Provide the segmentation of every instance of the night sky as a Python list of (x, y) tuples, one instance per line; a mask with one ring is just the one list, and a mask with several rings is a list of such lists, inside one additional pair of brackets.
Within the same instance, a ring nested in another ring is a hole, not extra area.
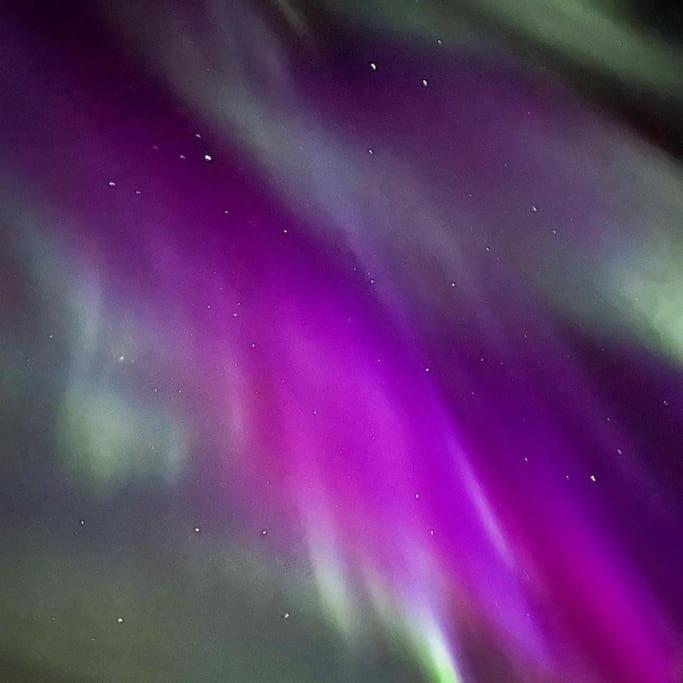
[(680, 683), (683, 678), (683, 31), (677, 2), (574, 0), (235, 0), (69, 1), (10, 3), (0, 15), (0, 634), (0, 682), (547, 683)]

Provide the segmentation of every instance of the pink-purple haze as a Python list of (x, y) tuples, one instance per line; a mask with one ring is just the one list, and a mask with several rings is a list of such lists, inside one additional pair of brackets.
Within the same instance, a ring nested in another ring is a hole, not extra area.
[[(38, 499), (50, 500), (50, 522), (40, 522), (59, 539), (60, 515), (73, 515), (81, 543), (97, 510), (109, 510), (106, 531), (68, 552), (97, 559), (118, 547), (133, 575), (156, 579), (135, 553), (169, 553), (176, 572), (185, 572), (186, 554), (229, 566), (232, 555), (251, 554), (254, 567), (283, 564), (274, 582), (299, 596), (272, 618), (312, 634), (324, 623), (345, 653), (371, 651), (377, 638), (424, 681), (674, 683), (680, 680), (683, 615), (683, 265), (681, 169), (674, 158), (553, 74), (501, 43), (494, 49), (477, 31), (440, 29), (424, 2), (399, 10), (370, 2), (367, 16), (340, 8), (301, 9), (294, 3), (96, 3), (96, 10), (11, 15), (0, 24), (2, 231), (2, 398), (7, 452), (20, 453), (27, 433), (43, 435), (29, 460), (9, 455), (1, 475), (9, 502), (8, 519), (26, 519)], [(133, 652), (133, 642), (99, 651), (62, 632), (61, 655), (31, 635), (37, 609), (4, 594), (23, 590), (21, 572), (2, 564), (5, 613), (34, 621), (16, 636), (0, 636), (0, 655), (28, 659), (87, 680), (398, 680), (387, 670), (368, 673), (224, 673), (218, 653), (210, 674), (191, 658), (181, 676), (145, 667), (145, 649), (124, 666), (113, 652)], [(6, 557), (56, 555), (27, 531)], [(147, 608), (139, 595), (129, 614), (109, 617), (112, 642)], [(109, 581), (96, 571), (73, 567), (70, 582)], [(258, 648), (282, 648), (282, 631), (272, 632)], [(88, 619), (67, 603), (56, 618)], [(314, 635), (293, 646), (315, 657)], [(203, 590), (194, 574), (182, 590)], [(203, 543), (188, 550), (187, 529)], [(250, 597), (239, 619), (249, 620)]]

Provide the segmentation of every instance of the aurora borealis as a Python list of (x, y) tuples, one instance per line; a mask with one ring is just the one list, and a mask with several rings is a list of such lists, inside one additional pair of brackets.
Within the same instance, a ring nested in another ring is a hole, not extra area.
[(677, 683), (683, 674), (683, 290), (682, 66), (680, 36), (636, 11), (638, 3), (523, 0), (289, 2), (285, 0), (153, 1), (12, 7), (0, 21), (0, 189), (0, 402), (0, 498), (5, 522), (0, 555), (0, 679), (10, 681), (134, 681), (522, 683)]

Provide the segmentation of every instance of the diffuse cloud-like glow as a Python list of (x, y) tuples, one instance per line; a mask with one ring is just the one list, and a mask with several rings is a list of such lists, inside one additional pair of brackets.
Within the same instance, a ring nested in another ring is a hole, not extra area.
[[(447, 50), (431, 34), (440, 25), (430, 10), (369, 4), (361, 11), (343, 2), (326, 19), (345, 17), (337, 42), (316, 34), (316, 19), (293, 4), (206, 3), (126, 7), (96, 15), (109, 41), (93, 64), (48, 45), (58, 55), (44, 75), (29, 70), (37, 39), (18, 29), (10, 44), (20, 68), (6, 77), (17, 106), (7, 115), (8, 160), (17, 190), (2, 213), (15, 229), (5, 236), (8, 282), (21, 281), (41, 335), (39, 342), (8, 312), (8, 339), (20, 352), (0, 351), (7, 404), (30, 405), (29, 390), (52, 377), (42, 431), (55, 457), (47, 481), (69, 481), (55, 495), (57, 511), (74, 499), (118, 510), (139, 535), (131, 546), (186, 568), (194, 552), (211, 568), (229, 562), (218, 548), (251, 555), (250, 566), (282, 566), (282, 591), (301, 604), (278, 609), (277, 625), (321, 617), (351, 653), (362, 652), (377, 634), (434, 683), (469, 681), (675, 681), (680, 660), (680, 606), (655, 577), (683, 567), (683, 557), (671, 540), (680, 529), (675, 483), (663, 482), (650, 457), (667, 464), (681, 437), (661, 438), (633, 417), (643, 406), (673, 433), (681, 426), (681, 377), (680, 178), (675, 167), (627, 131), (584, 107), (568, 89), (527, 73), (519, 56), (485, 50), (475, 32)], [(603, 27), (614, 46), (589, 45), (572, 56), (649, 88), (668, 87), (671, 74), (619, 58), (619, 36), (631, 35), (626, 23), (589, 5), (549, 6), (534, 24), (534, 2), (515, 13), (490, 1), (487, 11), (570, 53), (572, 26)], [(642, 356), (641, 397), (620, 398), (620, 369), (604, 368), (605, 340), (613, 336), (629, 359)], [(671, 64), (662, 45), (633, 42), (649, 64)], [(180, 517), (196, 546), (179, 544), (170, 530)], [(177, 592), (207, 590), (204, 580), (188, 579)], [(144, 106), (126, 87), (153, 88)], [(24, 347), (37, 369), (15, 369)], [(632, 183), (640, 179), (648, 191), (634, 199)], [(561, 10), (572, 20), (566, 25), (552, 19)], [(16, 111), (34, 111), (29, 127)], [(356, 33), (369, 20), (370, 37)]]

